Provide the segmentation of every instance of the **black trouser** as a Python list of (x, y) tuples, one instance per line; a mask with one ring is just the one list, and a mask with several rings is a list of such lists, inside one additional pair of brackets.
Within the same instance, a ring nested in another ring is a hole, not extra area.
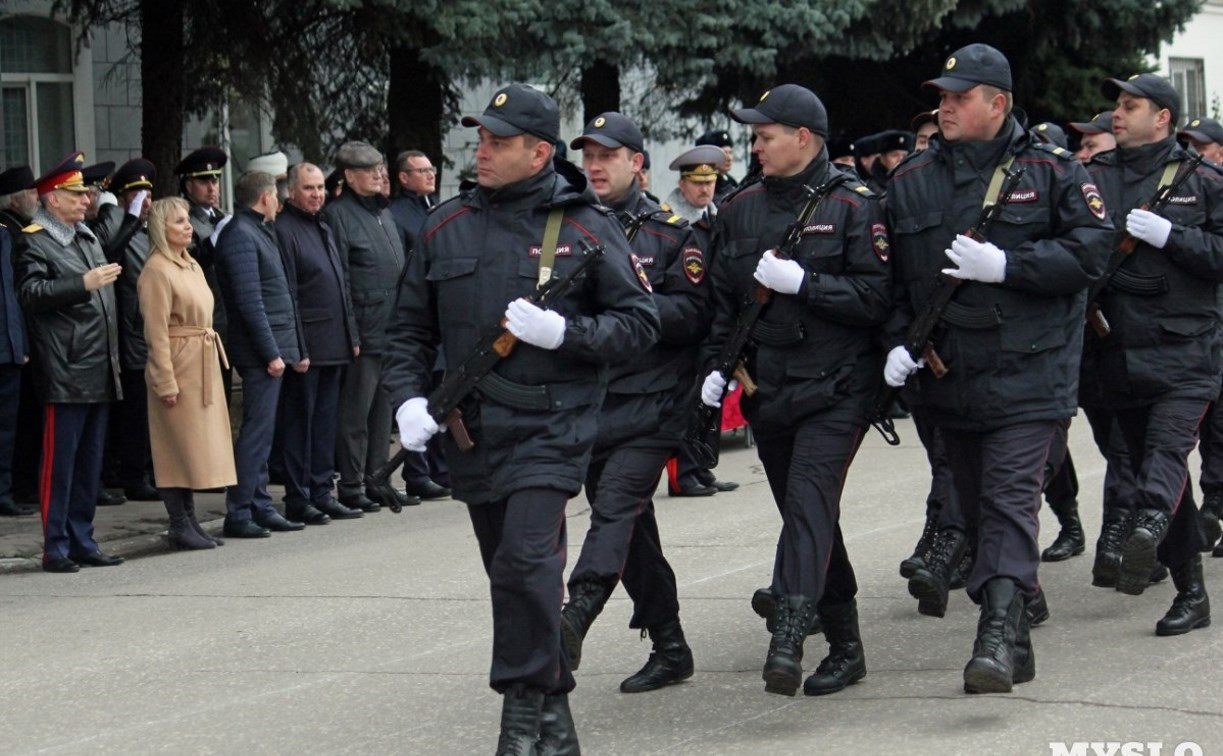
[(926, 452), (931, 471), (931, 484), (927, 499), (927, 512), (934, 511), (939, 513), (938, 521), (940, 529), (950, 527), (962, 531), (966, 531), (963, 511), (957, 499), (956, 492), (946, 453), (939, 430), (933, 422), (934, 418), (925, 410), (919, 407), (911, 407), (911, 415), (920, 440)]
[[(0, 501), (13, 501), (12, 495), (14, 452), (16, 443), (19, 402), (21, 383), (21, 365), (3, 363), (0, 367)], [(28, 445), (38, 447), (34, 439), (30, 439)]]
[(1068, 445), (1068, 433), (1072, 419), (1068, 418), (1059, 424), (1049, 456), (1047, 469), (1052, 471), (1052, 475), (1045, 484), (1045, 498), (1051, 503), (1076, 502), (1079, 489), (1079, 485), (1071, 454)]
[(484, 566), (489, 577), (494, 629), (490, 686), (501, 693), (516, 681), (552, 693), (570, 692), (575, 686), (567, 658), (562, 651), (560, 632), (560, 612), (563, 599), (566, 552), (565, 507), (568, 497), (562, 492), (550, 489), (532, 488), (518, 491), (499, 501), (467, 506), (479, 545)]
[(341, 477), (337, 489), (342, 498), (363, 494), (366, 477), (388, 464), (392, 412), (381, 384), (382, 362), (380, 355), (367, 355), (363, 351), (347, 369), (343, 381), (337, 422), (336, 464)]
[(1082, 408), (1090, 425), (1097, 448), (1106, 461), (1106, 469), (1103, 486), (1103, 511), (1106, 516), (1113, 509), (1133, 510), (1136, 485), (1128, 450), (1114, 410), (1096, 406)]
[(148, 482), (152, 464), (149, 430), (147, 389), (144, 373), (142, 369), (122, 369), (121, 374), (123, 398), (119, 405), (119, 476), (121, 484), (125, 487), (135, 487)]
[(281, 438), (282, 466), (285, 484), (285, 502), (296, 504), (329, 502), (332, 498), (338, 401), (344, 366), (311, 366), (304, 374), (286, 369), (280, 395), (278, 422)]
[(17, 410), (16, 433), (21, 442), (16, 444), (13, 456), (12, 487), (15, 500), (30, 502), (39, 502), (41, 458), (45, 405), (39, 398), (35, 380), (27, 372), (26, 379), (20, 382), (19, 403)]
[(1170, 515), (1171, 521), (1167, 536), (1159, 548), (1158, 559), (1173, 571), (1206, 546), (1189, 480), (1187, 460), (1197, 441), (1197, 429), (1209, 405), (1203, 400), (1169, 399), (1141, 407), (1117, 410), (1116, 415), (1131, 458), (1131, 468), (1136, 480), (1135, 503), (1137, 508), (1158, 510)]
[(772, 590), (779, 595), (801, 595), (817, 601), (827, 595), (828, 602), (841, 603), (855, 596), (857, 591), (856, 579), (845, 549), (839, 525), (839, 506), (846, 475), (862, 439), (863, 427), (859, 422), (827, 412), (800, 421), (789, 435), (757, 436), (757, 449), (782, 519), (782, 526), (776, 551)]
[(634, 614), (630, 621), (630, 628), (651, 628), (676, 618), (679, 610), (675, 575), (663, 553), (652, 498), (671, 450), (666, 448), (619, 447), (591, 462), (587, 475), (585, 490), (592, 507), (591, 522), (576, 564), (569, 578), (570, 591), (582, 580), (593, 580), (610, 586), (620, 579), (634, 604)]
[(1199, 483), (1204, 497), (1223, 494), (1223, 401), (1215, 400), (1210, 406), (1200, 426), (1200, 441), (1199, 452), (1201, 460), (1201, 470)]
[(1016, 581), (1029, 598), (1038, 592), (1037, 572), (1040, 562), (1038, 539), (1039, 525), (1038, 512), (1045, 470), (1059, 421), (1050, 420), (1021, 423), (987, 431), (966, 431), (940, 428), (960, 502), (967, 522), (976, 524), (976, 558), (966, 588), (974, 602), (980, 603), (983, 586), (994, 577), (1008, 577)]

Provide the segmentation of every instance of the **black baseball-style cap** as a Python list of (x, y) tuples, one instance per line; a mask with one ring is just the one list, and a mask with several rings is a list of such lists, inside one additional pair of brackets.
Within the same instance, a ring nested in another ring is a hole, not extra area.
[(1042, 122), (1034, 127), (1030, 130), (1033, 136), (1039, 141), (1059, 147), (1063, 149), (1068, 149), (1068, 139), (1063, 129), (1059, 126), (1051, 122)]
[(707, 145), (719, 147), (733, 147), (734, 144), (728, 131), (721, 129), (711, 129), (702, 134), (695, 142), (695, 146), (705, 146)]
[(464, 116), (461, 122), (464, 127), (484, 127), (498, 137), (507, 137), (527, 133), (551, 143), (557, 142), (559, 134), (559, 112), (555, 101), (547, 94), (527, 85), (514, 83), (500, 89), (494, 94), (488, 105), (480, 116)]
[(1214, 143), (1223, 145), (1223, 128), (1217, 120), (1205, 117), (1192, 119), (1183, 130), (1178, 132), (1177, 137), (1186, 137), (1202, 143)]
[(582, 134), (570, 142), (570, 148), (576, 150), (582, 149), (587, 140), (611, 149), (626, 147), (636, 152), (644, 152), (642, 133), (636, 124), (628, 117), (618, 112), (610, 111), (601, 114), (587, 124)]
[(1137, 97), (1149, 99), (1161, 108), (1167, 108), (1171, 114), (1171, 121), (1174, 125), (1178, 121), (1181, 105), (1180, 96), (1169, 80), (1152, 73), (1145, 73), (1132, 76), (1125, 80), (1111, 78), (1104, 81), (1100, 89), (1106, 98), (1113, 100), (1118, 99), (1122, 91)]
[(731, 109), (731, 117), (738, 122), (748, 124), (762, 124), (775, 123), (796, 128), (804, 127), (821, 136), (826, 137), (828, 132), (828, 117), (825, 107), (816, 94), (810, 90), (796, 84), (783, 84), (765, 92), (753, 108)]
[(940, 77), (924, 82), (923, 87), (959, 93), (967, 91), (978, 85), (989, 85), (1008, 92), (1012, 92), (1012, 79), (1009, 61), (1000, 51), (989, 45), (981, 43), (974, 43), (961, 48), (946, 59)]
[(1113, 115), (1112, 111), (1102, 111), (1093, 117), (1092, 121), (1084, 122), (1072, 122), (1068, 124), (1070, 128), (1082, 134), (1112, 133), (1112, 119)]

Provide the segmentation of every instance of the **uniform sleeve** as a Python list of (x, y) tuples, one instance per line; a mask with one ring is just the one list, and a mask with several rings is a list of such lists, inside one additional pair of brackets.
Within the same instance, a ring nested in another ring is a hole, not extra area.
[(440, 338), (437, 316), (436, 295), (427, 276), (432, 255), (429, 242), (425, 240), (408, 258), (400, 278), (394, 311), (386, 330), (386, 347), (382, 357), (383, 366), (382, 381), (393, 412), (410, 398), (427, 396)]
[(84, 283), (84, 274), (61, 277), (53, 276), (45, 252), (40, 245), (29, 244), (25, 252), (14, 260), (16, 281), (18, 286), (18, 300), (27, 313), (39, 313), (88, 302), (91, 296)]
[(1223, 180), (1214, 169), (1198, 168), (1199, 191), (1206, 205), (1205, 223), (1200, 227), (1187, 227), (1174, 223), (1167, 243), (1163, 251), (1178, 265), (1199, 277), (1223, 283)]
[(709, 264), (711, 272), (710, 279), (712, 314), (709, 336), (705, 341), (701, 353), (701, 362), (706, 372), (716, 367), (722, 347), (731, 334), (738, 317), (741, 304), (736, 294), (735, 282), (732, 277), (730, 267), (726, 260), (726, 241), (728, 234), (720, 214), (714, 228)]
[(594, 264), (588, 290), (593, 299), (596, 315), (574, 315), (568, 318), (560, 353), (595, 364), (627, 361), (649, 348), (660, 338), (659, 311), (634, 270), (628, 242), (622, 231), (612, 225), (613, 221), (601, 216), (602, 223), (595, 225), (595, 232), (606, 249), (602, 258)]
[(847, 232), (844, 243), (844, 272), (835, 275), (815, 273), (808, 276), (799, 295), (806, 297), (809, 310), (822, 318), (855, 326), (871, 326), (880, 324), (888, 317), (891, 306), (890, 242), (879, 201), (873, 198), (861, 198), (858, 205), (847, 213)]
[(126, 212), (116, 205), (105, 205), (99, 211), (97, 219), (92, 228), (98, 239), (108, 263), (121, 262), (125, 249), (141, 225), (140, 219)]
[(1005, 276), (1001, 286), (1037, 295), (1062, 296), (1085, 289), (1103, 275), (1111, 248), (1112, 226), (1105, 212), (1098, 216), (1090, 210), (1087, 186), (1091, 181), (1084, 168), (1076, 162), (1064, 161), (1048, 172), (1055, 199), (1050, 209), (1050, 233), (1043, 238), (1025, 242), (1012, 249), (1004, 250), (1007, 259)]
[(684, 346), (698, 343), (708, 331), (711, 300), (711, 287), (707, 274), (705, 252), (699, 247), (692, 228), (672, 229), (681, 232), (681, 237), (671, 250), (662, 285), (654, 289), (653, 298), (659, 314), (661, 332), (660, 341), (665, 344)]
[[(891, 307), (882, 327), (885, 351), (905, 342), (909, 327), (915, 316), (911, 295), (905, 281), (910, 280), (904, 273), (906, 262), (905, 256), (893, 247), (893, 254), (889, 256), (893, 267), (891, 281)], [(885, 224), (890, 230), (896, 226), (890, 203), (886, 199), (881, 203), (884, 212)]]
[(144, 268), (137, 282), (138, 300), (144, 323), (144, 335), (147, 346), (147, 374), (152, 392), (158, 397), (175, 396), (180, 392), (174, 373), (169, 343), (168, 328), (173, 302), (172, 284), (166, 274), (156, 266)]
[(245, 329), (260, 360), (268, 364), (280, 356), (280, 351), (272, 332), (263, 305), (257, 247), (249, 235), (227, 227), (228, 232), (219, 239), (217, 251), (217, 264), (224, 274), (223, 278), (230, 290), (227, 300), (227, 312), (238, 317)]

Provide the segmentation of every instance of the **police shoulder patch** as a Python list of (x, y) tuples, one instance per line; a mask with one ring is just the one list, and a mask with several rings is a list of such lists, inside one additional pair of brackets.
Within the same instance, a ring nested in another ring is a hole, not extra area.
[(872, 248), (878, 258), (884, 262), (888, 262), (890, 255), (890, 244), (886, 225), (882, 223), (874, 223), (871, 227), (871, 242)]
[(631, 262), (635, 272), (644, 289), (648, 292), (652, 292), (652, 287), (647, 274), (641, 261), (635, 253), (630, 253)]
[(1105, 203), (1098, 189), (1094, 183), (1082, 183), (1081, 190), (1088, 208), (1092, 215), (1099, 220), (1105, 220), (1107, 213)]
[(706, 271), (703, 253), (699, 248), (693, 247), (686, 247), (682, 253), (682, 265), (685, 275), (692, 284), (699, 284), (703, 279)]
[(1053, 155), (1065, 161), (1072, 161), (1076, 160), (1073, 153), (1056, 145), (1042, 142), (1033, 142), (1032, 146), (1042, 151)]

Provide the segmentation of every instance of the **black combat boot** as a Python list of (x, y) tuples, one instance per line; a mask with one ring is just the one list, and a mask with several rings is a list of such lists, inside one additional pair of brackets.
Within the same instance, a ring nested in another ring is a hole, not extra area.
[[(1017, 584), (1008, 577), (995, 577), (984, 585), (977, 636), (972, 658), (963, 671), (964, 687), (966, 693), (990, 693), (1011, 692), (1013, 684), (1017, 681), (1016, 647), (1021, 625), (1026, 623), (1023, 596)], [(1029, 681), (1034, 677), (1034, 660), (1028, 635), (1026, 654), (1027, 658), (1018, 660), (1031, 669), (1022, 670)]]
[(542, 690), (517, 683), (510, 686), (503, 694), (503, 707), (501, 716), (500, 735), (495, 756), (534, 756), (536, 752), (536, 745), (540, 735), (541, 711), (545, 696)]
[(948, 586), (950, 590), (957, 590), (965, 587), (975, 564), (976, 554), (975, 539), (966, 536), (966, 546), (963, 555), (948, 579)]
[[(766, 620), (766, 628), (769, 633), (773, 632), (775, 628), (774, 618), (776, 607), (776, 598), (770, 586), (755, 591), (751, 600), (752, 609), (758, 615)], [(823, 632), (818, 614), (813, 614), (811, 624), (808, 628), (808, 635), (815, 635)]]
[(1144, 508), (1137, 512), (1133, 528), (1121, 547), (1122, 562), (1116, 585), (1118, 591), (1131, 595), (1141, 595), (1150, 582), (1151, 575), (1157, 563), (1157, 548), (1166, 535), (1170, 522), (1169, 514), (1158, 510)]
[(1121, 545), (1128, 535), (1132, 524), (1132, 512), (1123, 508), (1112, 508), (1105, 512), (1100, 535), (1097, 541), (1095, 557), (1092, 570), (1092, 585), (1100, 587), (1115, 587), (1120, 572), (1121, 560)]
[(775, 625), (762, 674), (767, 692), (790, 696), (794, 696), (802, 683), (802, 671), (803, 645), (812, 616), (816, 613), (816, 601), (800, 595), (789, 595), (778, 601), (774, 620)]
[(1223, 525), (1220, 520), (1223, 516), (1223, 492), (1212, 492), (1205, 495), (1204, 501), (1199, 513), (1199, 517), (1206, 541), (1204, 550), (1209, 550), (1218, 542), (1223, 534)]
[(852, 599), (846, 603), (817, 607), (830, 649), (829, 654), (820, 662), (815, 673), (805, 680), (803, 688), (805, 695), (823, 695), (838, 692), (866, 676), (864, 652), (859, 629), (856, 602)]
[(1057, 502), (1049, 501), (1050, 507), (1057, 517), (1061, 528), (1060, 532), (1051, 545), (1041, 553), (1041, 560), (1045, 562), (1053, 562), (1062, 561), (1081, 554), (1085, 552), (1085, 537), (1077, 510), (1077, 501), (1072, 498), (1067, 501)]
[(653, 648), (648, 660), (641, 670), (621, 683), (620, 690), (624, 693), (634, 693), (652, 691), (690, 678), (694, 671), (694, 663), (691, 651), (685, 640), (680, 622), (677, 617), (647, 630), (653, 644)]
[(576, 731), (567, 700), (567, 693), (545, 695), (541, 711), (539, 726), (539, 738), (534, 752), (535, 756), (580, 756), (581, 752)]
[(949, 528), (940, 531), (927, 555), (924, 566), (916, 570), (908, 585), (908, 590), (913, 597), (918, 599), (918, 612), (924, 615), (938, 617), (945, 617), (951, 574), (964, 556), (966, 547), (966, 536), (958, 530)]
[[(1031, 642), (1030, 628), (1037, 623), (1032, 621), (1033, 613), (1030, 608), (1032, 602), (1038, 599), (1044, 602), (1044, 595), (1042, 590), (1034, 599), (1028, 600), (1017, 630), (1013, 660), (1013, 671), (1012, 682), (1017, 684), (1029, 682), (1035, 678), (1035, 657)], [(1045, 614), (1047, 620), (1048, 612), (1046, 607)]]
[(562, 640), (568, 653), (571, 670), (577, 670), (580, 664), (583, 641), (590, 627), (601, 612), (613, 589), (605, 583), (593, 580), (582, 580), (570, 588), (569, 602), (562, 608), (561, 623)]
[(1043, 588), (1038, 587), (1037, 594), (1026, 602), (1025, 612), (1027, 619), (1031, 626), (1038, 626), (1046, 621), (1050, 618), (1050, 613), (1046, 597), (1043, 592)]
[(1209, 601), (1205, 588), (1200, 554), (1195, 554), (1192, 558), (1176, 568), (1172, 573), (1172, 580), (1178, 591), (1171, 607), (1162, 619), (1157, 623), (1156, 630), (1157, 635), (1166, 636), (1183, 634), (1199, 628), (1207, 627), (1211, 624)]
[(901, 562), (899, 568), (900, 576), (907, 579), (912, 577), (916, 570), (925, 566), (924, 556), (931, 546), (938, 532), (938, 521), (940, 514), (939, 510), (928, 507), (924, 527), (920, 537), (915, 546), (912, 555)]

